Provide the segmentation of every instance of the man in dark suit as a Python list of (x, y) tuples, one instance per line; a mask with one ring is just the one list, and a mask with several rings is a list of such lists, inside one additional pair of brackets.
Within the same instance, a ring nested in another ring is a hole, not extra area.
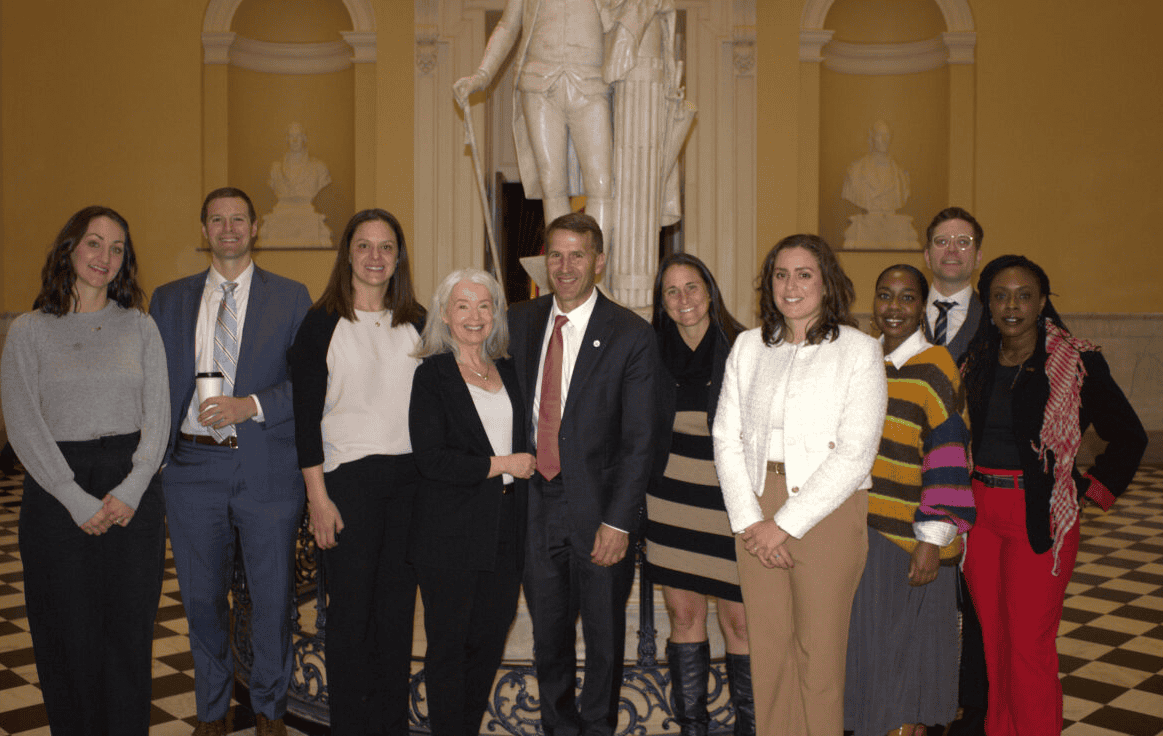
[[(573, 213), (555, 219), (545, 230), (546, 262), (552, 295), (516, 305), (510, 312), (511, 347), (522, 391), (530, 408), (538, 469), (530, 481), (528, 543), (524, 584), (533, 626), (536, 670), (539, 684), (542, 725), (547, 736), (611, 735), (617, 722), (625, 631), (625, 607), (635, 567), (629, 539), (636, 530), (650, 471), (656, 428), (654, 405), (658, 359), (654, 334), (647, 322), (599, 293), (593, 285), (606, 264), (601, 229), (591, 216)], [(585, 642), (585, 678), (580, 698), (575, 696), (576, 664), (575, 624), (580, 611)]]
[[(933, 275), (932, 287), (928, 297), (923, 325), (926, 338), (934, 344), (946, 346), (955, 361), (960, 361), (977, 330), (985, 310), (971, 283), (973, 273), (980, 263), (983, 228), (969, 212), (959, 207), (949, 207), (938, 213), (927, 228), (924, 258)], [(959, 686), (959, 703), (963, 710), (962, 718), (952, 724), (949, 731), (950, 736), (984, 736), (987, 684), (981, 629), (964, 577), (958, 574), (962, 615), (962, 651)]]
[[(249, 684), (258, 735), (287, 733), (282, 723), (292, 665), (290, 621), (295, 539), (304, 501), (303, 480), (297, 464), (291, 394), (286, 354), (311, 301), (304, 285), (256, 268), (250, 255), (257, 228), (254, 207), (244, 191), (223, 187), (208, 194), (201, 211), (202, 230), (212, 253), (211, 269), (167, 284), (154, 291), (150, 310), (165, 344), (170, 382), (172, 427), (162, 473), (168, 523), (193, 654), (198, 723), (194, 736), (225, 734), (234, 670), (229, 643), (227, 601), (238, 534), (252, 604), (251, 633), (254, 661)], [(218, 372), (225, 374), (222, 396), (198, 397), (195, 373)]]

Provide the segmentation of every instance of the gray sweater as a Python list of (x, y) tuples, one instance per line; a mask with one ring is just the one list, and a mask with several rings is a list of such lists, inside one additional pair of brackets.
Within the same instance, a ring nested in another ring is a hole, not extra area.
[(162, 459), (169, 427), (169, 394), (165, 352), (154, 319), (136, 309), (125, 310), (112, 301), (95, 313), (71, 313), (58, 317), (38, 311), (21, 315), (11, 325), (0, 362), (0, 394), (10, 442), (31, 478), (63, 504), (79, 526), (99, 511), (103, 502), (81, 489), (56, 443), (62, 441), (80, 441), (141, 431), (130, 474), (110, 493), (135, 510)]

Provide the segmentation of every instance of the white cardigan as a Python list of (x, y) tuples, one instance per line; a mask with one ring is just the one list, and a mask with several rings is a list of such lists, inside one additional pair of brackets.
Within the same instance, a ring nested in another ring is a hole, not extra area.
[(758, 498), (763, 492), (771, 427), (771, 395), (789, 370), (783, 426), (786, 481), (790, 498), (773, 517), (780, 528), (799, 539), (859, 489), (871, 488), (870, 472), (877, 453), (887, 406), (887, 385), (882, 350), (876, 340), (854, 328), (841, 325), (837, 340), (816, 345), (782, 343), (773, 347), (764, 346), (759, 328), (739, 334), (728, 358), (713, 431), (716, 468), (732, 528), (737, 534), (763, 518)]

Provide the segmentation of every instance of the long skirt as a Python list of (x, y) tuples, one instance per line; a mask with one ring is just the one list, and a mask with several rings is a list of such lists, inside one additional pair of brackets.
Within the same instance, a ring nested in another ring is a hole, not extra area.
[(844, 728), (860, 736), (880, 736), (904, 724), (946, 724), (954, 719), (957, 708), (959, 638), (957, 615), (955, 569), (942, 565), (935, 580), (921, 587), (910, 587), (908, 577), (910, 554), (875, 530), (869, 529), (869, 557), (853, 603), (847, 650)]

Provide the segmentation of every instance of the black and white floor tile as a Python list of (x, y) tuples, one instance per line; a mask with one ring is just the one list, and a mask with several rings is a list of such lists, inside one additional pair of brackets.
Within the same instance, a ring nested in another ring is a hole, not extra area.
[[(1067, 592), (1065, 613), (1059, 632), (1060, 669), (1065, 696), (1065, 736), (1163, 736), (1163, 466), (1142, 467), (1134, 483), (1110, 512), (1104, 514), (1092, 509), (1085, 512), (1078, 563)], [(17, 544), (17, 523), (21, 494), (19, 477), (0, 478), (0, 735), (45, 736), (49, 733), (40, 695), (23, 600), (23, 575)], [(168, 559), (155, 635), (152, 736), (188, 736), (194, 723), (193, 666), (186, 637), (186, 624), (172, 561)], [(236, 727), (250, 726), (248, 709), (236, 703), (234, 710)]]

